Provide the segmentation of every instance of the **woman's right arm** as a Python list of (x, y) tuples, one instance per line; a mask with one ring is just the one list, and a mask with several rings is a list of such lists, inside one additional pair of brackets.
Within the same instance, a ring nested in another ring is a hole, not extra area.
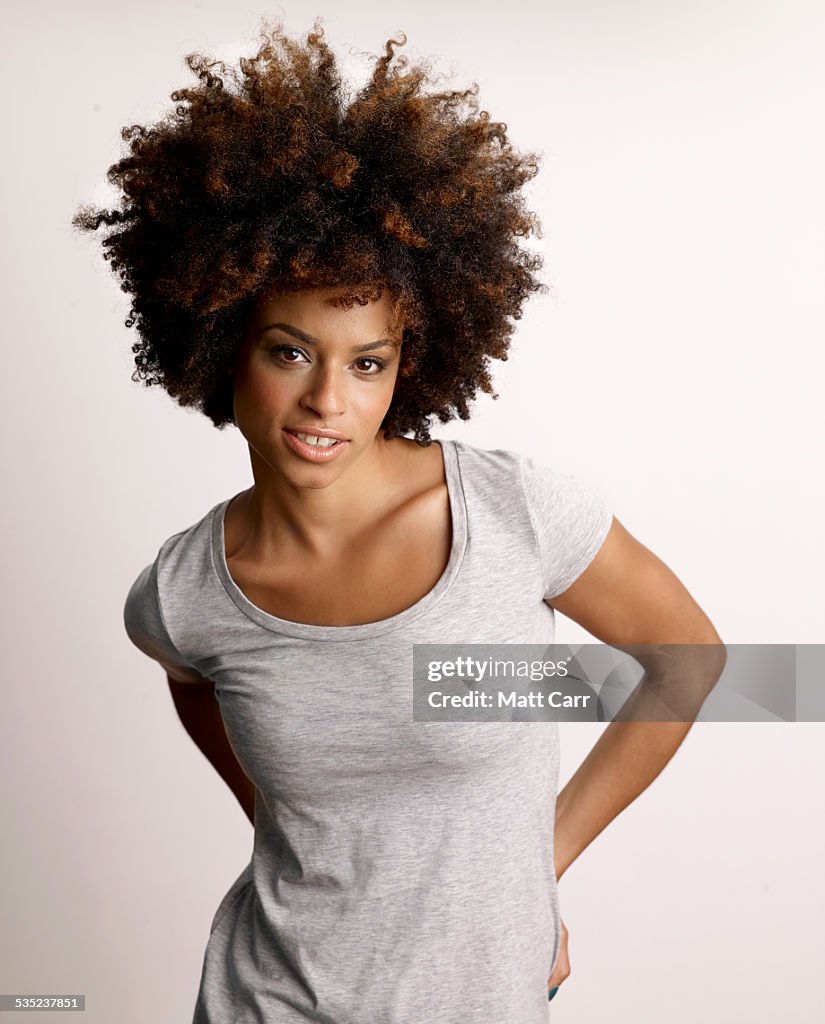
[(188, 734), (233, 792), (250, 821), (254, 825), (255, 787), (239, 764), (227, 738), (219, 706), (214, 694), (214, 683), (210, 680), (180, 682), (167, 674), (168, 685), (179, 717)]

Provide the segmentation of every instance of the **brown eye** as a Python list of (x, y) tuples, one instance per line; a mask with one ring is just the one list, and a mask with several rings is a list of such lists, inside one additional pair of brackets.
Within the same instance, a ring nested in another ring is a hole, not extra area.
[(300, 357), (304, 355), (301, 349), (293, 346), (279, 345), (270, 350), (270, 354), (278, 358), (287, 363), (294, 363), (300, 361), (292, 358), (287, 358), (287, 354), (293, 354), (297, 353)]
[(365, 371), (368, 375), (376, 375), (382, 371), (385, 367), (385, 363), (378, 359), (371, 357), (365, 357), (358, 360), (358, 364), (362, 364), (362, 368), (364, 363), (372, 364), (372, 368), (366, 368)]

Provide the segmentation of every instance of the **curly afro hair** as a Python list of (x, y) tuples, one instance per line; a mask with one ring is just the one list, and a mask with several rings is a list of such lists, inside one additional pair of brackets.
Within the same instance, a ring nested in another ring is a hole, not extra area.
[(352, 98), (345, 95), (335, 60), (317, 17), (304, 45), (287, 37), (280, 23), (263, 23), (257, 55), (239, 60), (239, 70), (200, 54), (187, 55), (186, 63), (200, 84), (170, 93), (177, 105), (155, 125), (122, 128), (131, 152), (109, 168), (107, 179), (122, 192), (119, 209), (101, 210), (84, 204), (71, 220), (74, 227), (95, 233), (103, 224), (111, 229), (102, 241), (103, 253), (132, 302), (126, 325), (138, 329), (133, 380), (161, 386), (182, 406), (197, 407), (219, 429), (233, 421), (233, 379), (231, 373), (256, 296), (263, 291), (345, 286), (341, 305), (364, 304), (387, 288), (403, 318), (403, 344), (396, 391), (382, 425), (386, 438), (412, 434), (419, 445), (430, 445), (430, 420), (469, 419), (468, 405), (480, 390), (497, 398), (489, 374), (489, 359), (506, 360), (513, 326), (529, 293), (548, 290), (535, 276), (543, 259), (519, 247), (518, 236), (542, 235), (537, 216), (526, 210), (521, 187), (538, 173), (539, 156), (515, 153), (506, 136), (507, 126), (478, 111), (478, 85), (463, 91), (426, 91), (429, 68), (393, 53), (407, 38), (389, 39), (366, 85)]

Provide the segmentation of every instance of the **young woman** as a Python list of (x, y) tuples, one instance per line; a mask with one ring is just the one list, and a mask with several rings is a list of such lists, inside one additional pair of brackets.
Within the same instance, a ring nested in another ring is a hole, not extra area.
[(465, 418), (478, 390), (492, 393), (488, 361), (506, 358), (509, 337), (526, 296), (542, 287), (533, 274), (540, 262), (515, 243), (537, 225), (518, 194), (537, 164), (511, 151), (504, 126), (460, 107), (474, 92), (424, 93), (424, 69), (401, 71), (389, 42), (368, 84), (348, 105), (318, 22), (303, 48), (274, 26), (230, 90), (203, 57), (187, 58), (202, 85), (174, 93), (176, 113), (155, 127), (124, 130), (132, 151), (109, 171), (126, 196), (120, 211), (81, 210), (74, 223), (91, 231), (107, 223), (106, 254), (132, 297), (137, 375), (207, 415), (218, 429), (232, 422), (248, 441), (253, 483), (165, 541), (128, 592), (124, 622), (134, 644), (164, 667), (182, 723), (240, 800), (255, 829), (254, 852), (215, 912), (204, 958), (194, 1024), (258, 1022), (546, 1024), (548, 1001), (571, 971), (556, 884), (580, 852), (662, 771), (690, 724), (612, 723), (558, 798), (558, 729), (553, 723), (415, 723), (411, 714), (413, 644), (431, 643), (553, 643), (555, 608), (610, 645), (720, 643), (714, 627), (674, 574), (622, 526), (593, 491), (521, 454), (429, 437), (431, 419)]

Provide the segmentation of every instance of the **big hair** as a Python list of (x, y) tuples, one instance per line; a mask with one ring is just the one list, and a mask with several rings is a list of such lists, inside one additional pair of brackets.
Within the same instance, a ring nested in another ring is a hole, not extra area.
[(430, 444), (429, 420), (469, 419), (469, 405), (479, 390), (496, 398), (489, 372), (490, 359), (506, 360), (514, 324), (528, 295), (547, 288), (535, 276), (544, 261), (520, 246), (518, 238), (542, 233), (536, 215), (526, 210), (521, 187), (538, 173), (539, 156), (514, 152), (505, 125), (477, 108), (478, 85), (462, 91), (427, 91), (429, 67), (394, 54), (407, 40), (390, 38), (367, 83), (350, 99), (317, 17), (304, 45), (287, 37), (280, 23), (263, 24), (258, 52), (235, 68), (196, 52), (185, 59), (201, 84), (170, 93), (176, 106), (153, 126), (134, 124), (120, 131), (131, 151), (108, 169), (107, 179), (120, 190), (119, 209), (80, 207), (71, 223), (91, 233), (106, 225), (103, 254), (132, 303), (126, 326), (137, 328), (134, 380), (163, 387), (180, 405), (199, 409), (218, 429), (233, 421), (233, 367), (255, 298), (264, 291), (346, 286), (340, 304), (366, 303), (388, 289), (405, 325), (396, 391), (382, 426), (387, 438), (411, 433), (420, 445)]

